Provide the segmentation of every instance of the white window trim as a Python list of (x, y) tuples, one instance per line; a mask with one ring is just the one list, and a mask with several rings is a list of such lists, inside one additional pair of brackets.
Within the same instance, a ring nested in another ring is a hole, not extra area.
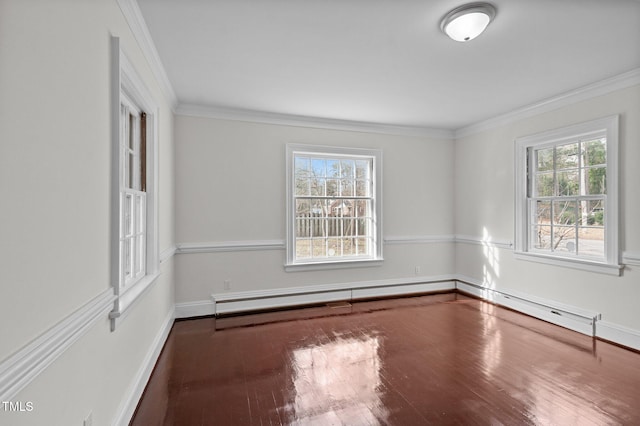
[[(111, 192), (110, 227), (111, 231), (110, 246), (110, 281), (116, 295), (113, 309), (110, 314), (112, 332), (116, 328), (117, 324), (123, 320), (137, 300), (146, 292), (159, 276), (159, 269), (158, 175), (158, 107), (146, 86), (120, 47), (119, 37), (111, 37), (111, 110), (112, 118), (111, 133), (112, 137), (111, 150), (111, 177), (110, 182)], [(146, 197), (147, 212), (146, 217), (146, 273), (142, 278), (127, 286), (123, 286), (120, 281), (120, 180), (123, 165), (120, 160), (120, 111), (121, 99), (123, 95), (135, 105), (146, 112), (147, 168)]]
[[(285, 271), (289, 272), (298, 271), (378, 266), (383, 263), (382, 203), (382, 151), (377, 149), (349, 148), (344, 147), (324, 146), (291, 143), (286, 145), (286, 256)], [(294, 155), (299, 153), (310, 154), (331, 155), (364, 156), (373, 157), (373, 185), (374, 201), (373, 212), (375, 257), (364, 259), (343, 259), (303, 262), (295, 262), (295, 233), (293, 229), (295, 218), (295, 209), (293, 192), (294, 184)]]
[[(616, 115), (516, 139), (515, 144), (515, 241), (514, 254), (517, 259), (532, 261), (552, 265), (561, 266), (619, 276), (622, 268), (619, 257), (619, 200), (618, 196), (619, 168), (618, 161), (619, 116)], [(607, 192), (605, 202), (606, 207), (605, 224), (605, 254), (606, 258), (603, 262), (580, 258), (575, 258), (529, 251), (529, 220), (527, 204), (527, 192), (528, 177), (527, 150), (532, 147), (542, 147), (576, 139), (603, 132), (607, 139)]]

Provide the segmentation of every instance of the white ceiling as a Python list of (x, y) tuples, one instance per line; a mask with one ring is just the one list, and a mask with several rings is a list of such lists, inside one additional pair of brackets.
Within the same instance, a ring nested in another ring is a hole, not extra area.
[(260, 112), (391, 125), (455, 130), (480, 122), (640, 67), (640, 2), (636, 0), (493, 0), (498, 15), (483, 35), (468, 43), (454, 42), (441, 33), (438, 22), (451, 9), (465, 3), (458, 0), (137, 0), (138, 4), (180, 105), (212, 107), (221, 110)]

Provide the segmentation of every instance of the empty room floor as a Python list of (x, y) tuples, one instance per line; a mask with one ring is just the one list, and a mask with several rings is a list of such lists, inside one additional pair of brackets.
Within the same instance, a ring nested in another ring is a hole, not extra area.
[(131, 425), (407, 425), (442, 424), (569, 425), (640, 424), (640, 354), (463, 295), (453, 293), (365, 302), (221, 319), (208, 318), (176, 322), (132, 421)]

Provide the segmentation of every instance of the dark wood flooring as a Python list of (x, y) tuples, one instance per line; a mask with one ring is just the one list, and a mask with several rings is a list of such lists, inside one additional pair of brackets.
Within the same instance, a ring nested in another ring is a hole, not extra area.
[(223, 319), (209, 318), (176, 322), (169, 337), (131, 424), (136, 425), (411, 425), (534, 425), (640, 425), (640, 354), (459, 294), (437, 295), (358, 303), (344, 306), (307, 309)]

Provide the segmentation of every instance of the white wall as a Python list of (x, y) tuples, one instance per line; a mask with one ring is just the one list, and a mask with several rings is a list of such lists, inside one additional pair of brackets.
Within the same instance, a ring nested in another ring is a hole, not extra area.
[[(627, 253), (640, 253), (640, 223), (637, 219), (640, 208), (640, 192), (637, 187), (640, 180), (640, 168), (637, 163), (640, 156), (640, 86), (634, 86), (511, 123), (457, 140), (455, 151), (455, 212), (457, 233), (490, 237), (494, 240), (514, 241), (514, 140), (519, 137), (616, 114), (621, 116), (620, 128), (621, 234), (621, 250)], [(459, 244), (456, 251), (456, 269), (458, 273), (482, 282), (499, 290), (510, 289), (602, 313), (602, 321), (634, 331), (640, 336), (640, 316), (637, 303), (640, 298), (640, 266), (628, 265), (620, 278), (514, 259), (512, 250), (495, 248), (492, 253), (498, 261), (491, 260), (482, 246)]]
[[(121, 37), (121, 45), (160, 106), (160, 252), (174, 245), (173, 188), (173, 114), (115, 0), (76, 1), (72, 0), (1, 0), (0, 5), (0, 288), (0, 363), (110, 287), (109, 276), (110, 73), (110, 36)], [(134, 385), (134, 380), (174, 307), (173, 263), (171, 259), (163, 263), (159, 280), (114, 332), (110, 332), (106, 313), (84, 335), (18, 394), (16, 400), (33, 402), (33, 411), (28, 413), (8, 413), (0, 409), (0, 424), (40, 424), (81, 425), (84, 418), (92, 412), (95, 426), (111, 424)]]
[[(224, 244), (237, 241), (285, 241), (285, 145), (290, 142), (311, 144), (383, 149), (383, 224), (385, 238), (453, 234), (453, 141), (426, 138), (252, 123), (177, 115), (176, 120), (176, 231), (178, 243), (209, 243)], [(453, 273), (453, 243), (422, 243), (418, 244), (384, 244), (384, 266), (311, 272), (284, 272), (285, 250), (237, 251), (216, 253), (180, 254), (176, 256), (176, 302), (181, 303), (209, 300), (211, 293), (224, 293), (223, 280), (231, 280), (231, 292), (278, 289), (304, 286), (416, 277), (415, 266), (422, 268), (419, 276), (434, 276)]]

